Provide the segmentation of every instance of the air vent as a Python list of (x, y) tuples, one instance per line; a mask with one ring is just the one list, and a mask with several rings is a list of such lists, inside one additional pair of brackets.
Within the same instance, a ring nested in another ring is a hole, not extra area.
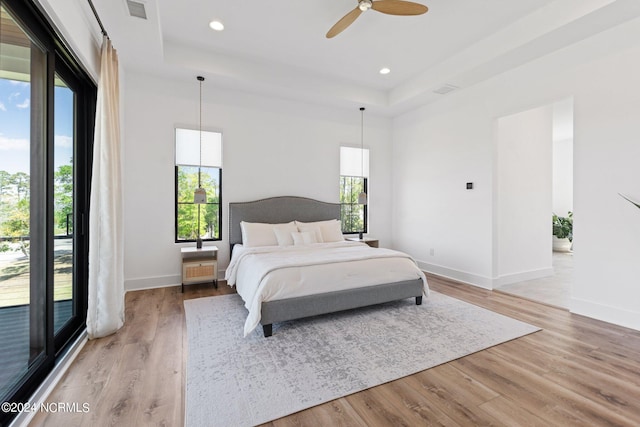
[(126, 1), (128, 8), (129, 12), (131, 16), (147, 20), (147, 17), (144, 3), (139, 2), (135, 1), (128, 0)]
[(434, 93), (443, 95), (444, 94), (451, 92), (457, 89), (458, 89), (458, 87), (454, 85), (448, 84), (444, 84), (444, 85), (432, 91), (434, 92)]

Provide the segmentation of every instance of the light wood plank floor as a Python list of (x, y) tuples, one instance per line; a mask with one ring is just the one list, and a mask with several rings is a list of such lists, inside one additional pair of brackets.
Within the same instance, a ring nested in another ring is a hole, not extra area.
[[(430, 287), (434, 290), (536, 325), (544, 330), (404, 378), (303, 411), (267, 424), (273, 427), (296, 426), (405, 426), (428, 425), (463, 426), (479, 425), (530, 426), (640, 426), (640, 332), (573, 315), (565, 311), (497, 292), (492, 292), (429, 276)], [(181, 426), (183, 422), (185, 355), (186, 340), (183, 299), (230, 293), (230, 289), (223, 284), (218, 291), (204, 285), (192, 285), (181, 295), (178, 287), (132, 292), (126, 296), (126, 323), (123, 329), (109, 337), (89, 342), (50, 397), (49, 402), (89, 402), (91, 411), (86, 414), (38, 414), (31, 426)]]

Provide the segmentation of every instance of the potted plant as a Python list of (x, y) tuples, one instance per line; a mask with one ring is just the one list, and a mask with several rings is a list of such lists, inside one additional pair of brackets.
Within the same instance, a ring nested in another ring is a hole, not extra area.
[(568, 252), (571, 250), (573, 237), (573, 212), (568, 212), (568, 217), (560, 217), (553, 213), (552, 220), (553, 246), (553, 251), (564, 252)]

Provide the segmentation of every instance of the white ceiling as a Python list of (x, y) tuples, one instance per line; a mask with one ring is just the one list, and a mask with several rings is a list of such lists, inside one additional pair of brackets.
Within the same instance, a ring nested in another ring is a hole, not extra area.
[[(333, 39), (325, 39), (326, 31), (357, 4), (356, 0), (225, 0), (140, 0), (146, 7), (147, 21), (129, 16), (125, 0), (94, 0), (95, 5), (126, 69), (187, 79), (202, 73), (214, 85), (329, 105), (350, 107), (362, 105), (386, 115), (393, 115), (447, 95), (434, 95), (433, 90), (447, 83), (463, 89), (490, 77), (605, 30), (640, 15), (640, 2), (635, 0), (418, 0), (430, 8), (425, 15), (404, 17), (385, 15), (371, 10), (361, 15), (355, 23)], [(214, 19), (222, 21), (226, 27), (223, 32), (212, 31), (207, 24)], [(378, 73), (381, 67), (391, 67), (391, 73), (385, 76)]]

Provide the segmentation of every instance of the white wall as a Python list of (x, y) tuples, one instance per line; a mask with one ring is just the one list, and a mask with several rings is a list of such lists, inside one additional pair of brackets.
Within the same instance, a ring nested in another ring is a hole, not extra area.
[[(428, 106), (414, 112), (401, 116), (394, 121), (393, 149), (393, 245), (412, 255), (423, 269), (482, 286), (491, 287), (492, 225), (492, 205), (491, 196), (493, 147), (483, 142), (492, 140), (493, 126), (491, 121), (475, 113), (475, 106), (471, 103), (452, 103), (445, 101), (440, 105)], [(466, 182), (474, 183), (474, 190), (466, 190)]]
[(497, 142), (497, 158), (495, 163), (497, 191), (494, 195), (495, 204), (494, 213), (497, 218), (497, 269), (494, 273), (496, 280), (496, 286), (552, 275), (551, 223), (552, 157), (552, 106), (546, 106), (499, 118), (497, 122), (498, 131)]
[(87, 1), (77, 0), (37, 0), (40, 5), (53, 22), (68, 47), (78, 59), (87, 72), (97, 82), (99, 74), (100, 56), (100, 49), (102, 36), (97, 22), (93, 16)]
[[(575, 274), (572, 292), (572, 311), (608, 321), (640, 329), (640, 230), (640, 210), (621, 198), (618, 193), (628, 194), (635, 200), (640, 200), (640, 119), (640, 84), (638, 78), (640, 74), (640, 46), (628, 51), (613, 53), (609, 56), (592, 62), (585, 70), (589, 73), (578, 76), (580, 89), (577, 93), (575, 108), (574, 175), (575, 237), (574, 244)], [(640, 38), (640, 31), (630, 35), (637, 42)], [(590, 88), (591, 79), (601, 83)]]
[(553, 173), (552, 175), (553, 189), (552, 193), (553, 197), (552, 207), (553, 213), (563, 217), (567, 216), (569, 212), (573, 212), (573, 139), (567, 139), (553, 142)]
[[(222, 130), (223, 136), (223, 240), (215, 243), (219, 249), (220, 268), (224, 269), (228, 263), (228, 203), (282, 195), (304, 196), (330, 202), (339, 202), (339, 148), (341, 144), (360, 145), (360, 112), (357, 107), (352, 111), (321, 108), (310, 105), (254, 96), (221, 89), (206, 80), (203, 87), (203, 128)], [(174, 126), (198, 127), (198, 85), (195, 77), (168, 80), (128, 71), (126, 75), (125, 115), (125, 163), (124, 167), (125, 211), (125, 286), (127, 290), (180, 283), (180, 247), (186, 244), (174, 244)], [(390, 243), (390, 141), (391, 125), (389, 120), (365, 114), (365, 147), (370, 148), (370, 213), (369, 234), (380, 239), (382, 246)]]
[[(620, 191), (640, 200), (640, 169), (637, 165), (640, 154), (640, 92), (638, 76), (640, 72), (640, 20), (636, 19), (627, 23), (466, 89), (451, 93), (438, 102), (397, 117), (393, 123), (393, 185), (403, 187), (393, 198), (394, 245), (414, 255), (428, 270), (485, 287), (492, 287), (498, 273), (499, 248), (497, 235), (498, 217), (492, 210), (492, 198), (499, 187), (491, 153), (497, 137), (496, 118), (574, 97), (574, 135), (575, 283), (572, 292), (572, 311), (640, 329), (640, 262), (640, 211), (617, 196)], [(465, 181), (475, 181), (477, 189), (469, 192), (461, 189)], [(430, 256), (430, 248), (435, 248), (435, 254)]]
[(552, 179), (552, 206), (553, 212), (560, 216), (567, 216), (569, 212), (573, 212), (573, 99), (567, 99), (553, 105), (553, 143), (552, 166), (553, 170)]

